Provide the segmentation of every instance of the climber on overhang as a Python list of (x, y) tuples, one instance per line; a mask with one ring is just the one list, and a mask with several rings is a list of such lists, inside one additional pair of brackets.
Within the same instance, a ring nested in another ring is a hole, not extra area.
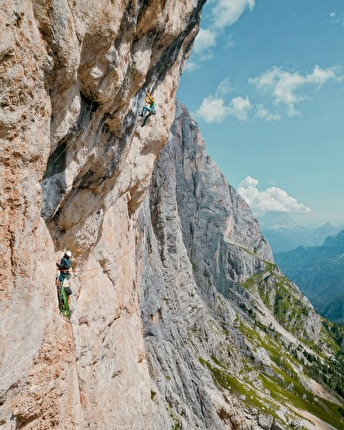
[(155, 106), (156, 108), (155, 99), (148, 93), (150, 92), (146, 91), (146, 96), (145, 100), (149, 107), (145, 106), (143, 107), (141, 112), (139, 116), (142, 117), (143, 117), (146, 112), (148, 112), (148, 114), (144, 119), (142, 126), (143, 127), (146, 123), (149, 117), (156, 114)]

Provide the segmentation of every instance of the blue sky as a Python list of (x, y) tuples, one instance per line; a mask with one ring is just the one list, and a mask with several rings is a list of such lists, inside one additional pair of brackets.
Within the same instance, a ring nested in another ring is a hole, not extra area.
[(188, 108), (200, 126), (208, 151), (228, 180), (248, 202), (256, 216), (268, 210), (286, 211), (301, 224), (318, 225), (328, 221), (336, 225), (344, 223), (344, 0), (210, 0), (204, 7), (201, 28), (178, 91), (178, 97)]

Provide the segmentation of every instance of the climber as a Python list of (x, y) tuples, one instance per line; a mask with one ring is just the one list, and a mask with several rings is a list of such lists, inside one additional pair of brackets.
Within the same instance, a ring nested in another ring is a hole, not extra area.
[(147, 116), (146, 116), (142, 125), (142, 127), (145, 125), (149, 117), (156, 114), (155, 105), (155, 99), (150, 95), (148, 91), (146, 91), (146, 96), (145, 101), (149, 106), (150, 107), (145, 106), (143, 107), (141, 112), (139, 116), (142, 117), (144, 116), (145, 112), (149, 112)]
[(70, 310), (70, 297), (72, 294), (72, 290), (69, 286), (63, 285), (65, 280), (71, 279), (71, 255), (72, 255), (70, 251), (66, 251), (63, 257), (60, 262), (56, 262), (56, 266), (57, 266), (60, 273), (56, 275), (56, 282), (57, 292), (59, 307), (61, 314), (69, 319), (71, 313)]
[[(66, 251), (63, 257), (60, 262), (60, 263), (57, 262), (56, 264), (60, 272), (60, 274), (58, 278), (60, 282), (60, 287), (62, 286), (65, 280), (66, 279), (70, 279), (71, 275), (70, 271), (71, 263), (71, 255), (72, 255), (70, 251)], [(69, 286), (65, 288), (67, 295), (73, 294)]]

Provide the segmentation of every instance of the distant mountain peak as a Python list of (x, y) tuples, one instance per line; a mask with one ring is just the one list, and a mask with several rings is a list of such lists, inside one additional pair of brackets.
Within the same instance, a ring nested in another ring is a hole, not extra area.
[(344, 229), (338, 233), (327, 237), (322, 245), (318, 246), (302, 247), (287, 252), (275, 254), (275, 260), (284, 273), (293, 281), (310, 300), (317, 310), (325, 317), (330, 319), (334, 322), (344, 322), (344, 309), (342, 306), (344, 302), (343, 290), (344, 284), (343, 266), (344, 258)]
[(267, 229), (277, 229), (282, 228), (291, 229), (295, 229), (296, 227), (294, 220), (286, 212), (272, 211), (268, 211), (262, 216), (258, 218), (260, 224), (262, 228)]

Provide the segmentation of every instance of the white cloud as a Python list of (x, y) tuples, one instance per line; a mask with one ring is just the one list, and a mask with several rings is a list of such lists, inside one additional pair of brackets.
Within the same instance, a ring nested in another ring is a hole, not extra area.
[(196, 116), (203, 118), (206, 122), (211, 123), (221, 123), (228, 115), (228, 107), (226, 107), (222, 98), (215, 98), (211, 95), (202, 101), (200, 106), (196, 112)]
[(214, 97), (211, 95), (204, 99), (195, 114), (196, 116), (200, 117), (208, 123), (219, 123), (223, 122), (226, 118), (231, 116), (236, 118), (241, 121), (247, 121), (248, 113), (251, 108), (250, 102), (248, 98), (238, 97), (232, 99), (230, 103), (227, 106), (222, 98), (218, 97)]
[(316, 65), (311, 73), (305, 75), (295, 72), (293, 73), (285, 71), (278, 67), (275, 67), (265, 72), (261, 75), (255, 78), (250, 78), (249, 82), (254, 84), (257, 88), (266, 92), (271, 92), (275, 104), (285, 105), (287, 108), (287, 112), (290, 116), (298, 114), (295, 108), (295, 104), (306, 99), (306, 95), (298, 93), (302, 88), (304, 91), (306, 86), (314, 86), (318, 88), (330, 80), (338, 81), (342, 79), (339, 67), (334, 67), (323, 69)]
[(197, 69), (200, 66), (197, 63), (189, 59), (186, 64), (185, 69), (185, 71), (187, 71), (191, 72)]
[(331, 17), (333, 22), (340, 25), (344, 27), (344, 13), (340, 18), (335, 12), (331, 12), (330, 14), (330, 18)]
[(202, 54), (212, 48), (216, 46), (216, 33), (210, 30), (201, 28), (195, 40), (193, 47), (193, 51), (197, 54)]
[(248, 117), (248, 113), (251, 108), (251, 104), (248, 97), (244, 98), (242, 97), (237, 97), (232, 99), (230, 105), (228, 109), (228, 113), (229, 115), (234, 117), (241, 121), (247, 121)]
[[(309, 87), (318, 88), (330, 81), (339, 81), (343, 79), (339, 67), (332, 67), (324, 69), (316, 65), (310, 73), (302, 75), (296, 72), (288, 72), (276, 67), (272, 68), (256, 78), (250, 78), (249, 82), (253, 84), (259, 89), (272, 94), (274, 105), (285, 106), (287, 110), (287, 114), (291, 116), (299, 114), (295, 107), (296, 104), (307, 98), (306, 92)], [(262, 104), (252, 105), (248, 97), (235, 97), (228, 103), (224, 102), (224, 97), (233, 90), (230, 80), (231, 79), (227, 78), (220, 82), (215, 92), (215, 95), (211, 94), (203, 100), (196, 114), (209, 123), (221, 123), (228, 117), (234, 117), (241, 121), (248, 121), (250, 112), (257, 118), (266, 121), (276, 121), (281, 120), (280, 112), (272, 112)]]
[(212, 10), (213, 18), (213, 24), (214, 28), (218, 29), (222, 29), (229, 26), (233, 25), (239, 18), (246, 9), (248, 9), (252, 11), (255, 5), (255, 0), (219, 0)]
[(234, 36), (232, 35), (228, 35), (224, 46), (226, 47), (224, 48), (228, 48), (230, 49), (235, 47), (236, 45), (236, 41), (235, 43)]
[(227, 78), (220, 82), (215, 93), (216, 98), (217, 97), (221, 97), (231, 92), (233, 89), (231, 85), (230, 78)]
[[(214, 5), (212, 11), (212, 22), (208, 29), (201, 28), (195, 40), (192, 53), (192, 62), (202, 62), (208, 60), (213, 57), (212, 51), (216, 45), (216, 39), (223, 29), (230, 26), (235, 23), (246, 9), (248, 9), (252, 11), (255, 5), (255, 0), (213, 0)], [(229, 36), (225, 46), (229, 48), (235, 47), (235, 42), (233, 40), (233, 36)], [(188, 66), (185, 70), (192, 72), (196, 67)]]
[(258, 190), (257, 187), (259, 181), (249, 176), (238, 185), (238, 192), (249, 205), (253, 212), (254, 212), (258, 215), (262, 215), (268, 211), (290, 212), (299, 213), (307, 213), (311, 212), (311, 209), (300, 203), (298, 203), (296, 199), (288, 195), (286, 191), (276, 187), (270, 187), (263, 191)]
[(315, 65), (313, 72), (305, 76), (305, 84), (320, 85), (320, 86), (327, 82), (327, 81), (332, 79), (337, 81), (342, 80), (343, 77), (340, 74), (340, 68), (337, 66), (325, 69), (320, 68), (318, 65)]
[(255, 106), (255, 116), (258, 118), (268, 121), (277, 121), (281, 120), (281, 116), (278, 114), (273, 113), (271, 112), (267, 109), (261, 104), (259, 104)]

